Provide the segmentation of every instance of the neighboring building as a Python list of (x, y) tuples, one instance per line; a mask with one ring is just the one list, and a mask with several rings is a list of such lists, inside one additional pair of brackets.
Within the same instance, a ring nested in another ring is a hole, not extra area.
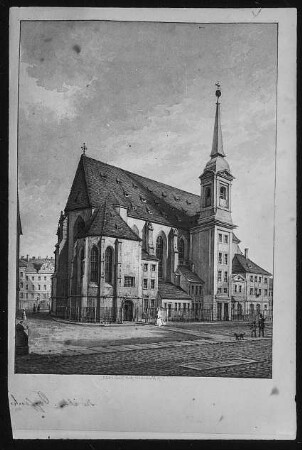
[(41, 310), (49, 310), (51, 301), (51, 280), (54, 270), (54, 258), (48, 258), (34, 257), (30, 258), (27, 256), (26, 258), (22, 257), (19, 261), (19, 308), (32, 311), (35, 303), (36, 307), (40, 305)]
[(239, 254), (235, 254), (233, 260), (233, 265), (232, 269), (233, 275), (233, 292), (232, 296), (233, 304), (233, 313), (238, 315), (243, 314), (253, 314), (261, 312), (266, 316), (272, 316), (272, 303), (270, 300), (270, 284), (272, 287), (272, 276), (270, 273), (263, 269), (248, 258), (248, 249), (245, 249), (245, 255)]
[[(250, 309), (251, 300), (244, 297), (251, 285), (245, 271), (235, 272), (233, 266), (237, 259), (244, 258), (239, 247), (240, 242), (233, 231), (236, 227), (232, 222), (231, 211), (231, 192), (233, 177), (223, 149), (220, 119), (219, 87), (216, 92), (217, 99), (213, 141), (210, 158), (200, 178), (201, 196), (192, 194), (101, 162), (86, 156), (84, 147), (65, 209), (60, 216), (57, 234), (58, 238), (55, 253), (55, 270), (53, 278), (53, 313), (78, 320), (105, 320), (109, 313), (111, 320), (141, 320), (158, 306), (166, 307), (170, 316), (190, 311), (191, 317), (210, 317), (216, 320), (231, 320), (234, 315), (234, 297), (238, 298), (243, 310)], [(260, 301), (262, 292), (259, 297), (260, 308), (267, 303)], [(257, 289), (266, 289), (257, 284)]]

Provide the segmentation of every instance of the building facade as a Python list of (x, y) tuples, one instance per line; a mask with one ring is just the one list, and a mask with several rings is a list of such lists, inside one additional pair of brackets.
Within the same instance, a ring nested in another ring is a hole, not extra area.
[[(52, 312), (70, 319), (100, 321), (109, 319), (114, 321), (141, 320), (156, 310), (159, 306), (167, 309), (167, 317), (173, 318), (185, 314), (194, 319), (209, 317), (215, 320), (231, 320), (237, 310), (251, 311), (251, 281), (242, 267), (235, 264), (237, 255), (249, 262), (239, 249), (240, 240), (235, 236), (231, 213), (232, 185), (233, 177), (223, 149), (220, 115), (220, 91), (218, 87), (212, 148), (209, 159), (200, 177), (201, 194), (195, 195), (87, 157), (85, 151), (81, 156), (65, 209), (60, 216), (57, 233), (58, 238), (55, 251), (55, 268), (52, 287)], [(265, 286), (253, 284), (261, 311), (265, 308)], [(265, 274), (265, 278), (272, 278), (269, 273), (260, 268)]]
[(39, 304), (41, 310), (50, 310), (51, 306), (51, 292), (52, 278), (54, 271), (54, 258), (30, 257), (27, 254), (27, 257), (21, 257), (19, 261), (19, 308), (22, 310), (33, 311), (34, 304), (37, 308)]

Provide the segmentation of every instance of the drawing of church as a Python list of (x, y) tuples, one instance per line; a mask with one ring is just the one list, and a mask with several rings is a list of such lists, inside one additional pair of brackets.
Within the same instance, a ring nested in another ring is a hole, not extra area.
[(154, 319), (159, 308), (166, 312), (166, 320), (234, 320), (261, 313), (271, 318), (273, 309), (272, 275), (249, 259), (247, 248), (243, 254), (239, 247), (240, 241), (234, 233), (236, 226), (232, 222), (231, 208), (233, 176), (223, 150), (220, 110), (220, 88), (218, 84), (216, 92), (217, 100), (212, 147), (209, 160), (200, 176), (201, 195), (192, 194), (88, 157), (84, 146), (65, 209), (61, 214), (57, 233), (58, 239), (55, 250), (55, 266), (52, 289), (52, 313), (72, 320), (100, 322), (107, 319), (114, 322), (135, 321)]

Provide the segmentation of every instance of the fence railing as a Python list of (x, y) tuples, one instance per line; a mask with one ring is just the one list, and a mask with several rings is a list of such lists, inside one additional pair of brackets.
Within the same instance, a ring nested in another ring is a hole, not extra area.
[[(260, 313), (246, 313), (248, 314), (234, 313), (232, 311), (231, 316), (231, 320), (233, 321), (252, 322), (255, 320), (257, 321), (259, 319), (259, 315)], [(261, 313), (265, 319), (269, 322), (273, 320), (273, 315), (272, 311), (270, 311), (264, 312), (266, 311), (262, 312)]]

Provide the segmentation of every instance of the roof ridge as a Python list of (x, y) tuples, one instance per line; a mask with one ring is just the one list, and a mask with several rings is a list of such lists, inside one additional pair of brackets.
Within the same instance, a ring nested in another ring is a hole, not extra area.
[(122, 171), (131, 177), (133, 176), (142, 178), (149, 181), (154, 182), (163, 186), (170, 188), (175, 189), (182, 192), (199, 198), (199, 195), (188, 191), (186, 191), (159, 181), (140, 175), (117, 166), (103, 162), (94, 158), (89, 157), (86, 155), (83, 156), (83, 158), (92, 160), (102, 164)]

